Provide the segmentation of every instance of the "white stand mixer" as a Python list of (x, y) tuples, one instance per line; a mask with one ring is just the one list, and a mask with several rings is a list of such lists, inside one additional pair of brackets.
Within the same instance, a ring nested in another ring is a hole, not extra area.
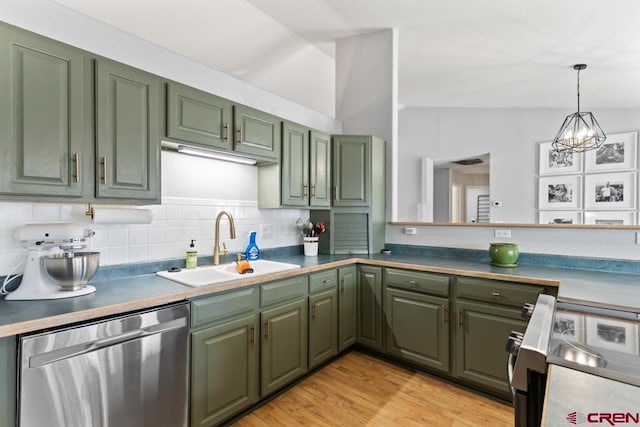
[(5, 297), (6, 300), (34, 300), (67, 298), (90, 294), (96, 291), (95, 287), (83, 284), (95, 274), (96, 265), (90, 277), (84, 279), (84, 283), (80, 283), (80, 288), (75, 287), (71, 290), (66, 290), (54, 281), (47, 272), (43, 258), (49, 256), (53, 249), (59, 248), (64, 251), (62, 258), (73, 259), (74, 251), (84, 248), (88, 245), (87, 239), (95, 234), (92, 230), (85, 229), (79, 225), (67, 223), (59, 223), (55, 224), (28, 224), (18, 229), (15, 235), (17, 241), (29, 251), (26, 261), (21, 284), (17, 289)]

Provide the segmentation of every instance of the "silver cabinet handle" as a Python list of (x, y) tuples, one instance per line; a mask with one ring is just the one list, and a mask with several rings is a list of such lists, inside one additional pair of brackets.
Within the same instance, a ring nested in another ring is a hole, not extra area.
[(312, 304), (312, 320), (315, 320), (316, 318), (316, 304)]
[(102, 170), (102, 175), (101, 180), (103, 184), (107, 184), (107, 157), (105, 156), (103, 156), (101, 160)]
[(497, 297), (501, 296), (502, 295), (498, 292), (492, 292), (491, 294), (492, 296)]
[(311, 187), (311, 197), (315, 197), (315, 184), (312, 184)]
[(442, 307), (442, 323), (445, 324), (446, 324), (448, 315), (448, 310), (443, 304)]
[(229, 126), (228, 122), (225, 122), (223, 126), (223, 131), (224, 129), (223, 136), (223, 140), (228, 140), (229, 138)]
[(238, 144), (242, 144), (243, 142), (243, 131), (242, 126), (240, 126), (237, 131), (236, 131), (239, 137), (237, 141)]
[(76, 152), (73, 157), (75, 176), (74, 175), (75, 181), (77, 183), (81, 182), (80, 181), (80, 161), (79, 154), (80, 153)]
[(255, 331), (256, 327), (255, 322), (251, 324), (250, 331), (250, 344), (255, 344)]
[(303, 197), (307, 197), (308, 195), (308, 186), (309, 185), (305, 184), (303, 186)]
[(413, 286), (417, 285), (417, 282), (415, 280), (409, 280), (409, 282), (407, 282), (411, 285), (415, 285)]
[(268, 320), (264, 322), (265, 332), (265, 333), (264, 337), (267, 338), (269, 337), (269, 329), (270, 323)]
[(345, 289), (344, 278), (342, 278), (341, 281), (341, 293), (343, 294), (345, 293)]

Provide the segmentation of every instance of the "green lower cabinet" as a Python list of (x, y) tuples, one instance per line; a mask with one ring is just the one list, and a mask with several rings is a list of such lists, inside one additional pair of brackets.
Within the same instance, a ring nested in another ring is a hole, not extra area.
[(17, 341), (15, 336), (0, 338), (0, 427), (16, 426), (17, 422), (16, 418), (17, 386), (16, 382), (17, 376), (17, 366), (16, 362), (17, 346)]
[(510, 398), (510, 390), (507, 377), (506, 361), (507, 355), (504, 349), (506, 338), (511, 331), (517, 331), (524, 332), (527, 322), (521, 318), (520, 309), (458, 300), (455, 304), (456, 314), (456, 323), (455, 330), (456, 336), (455, 359), (455, 376), (482, 386), (490, 391), (508, 399)]
[(261, 396), (264, 397), (274, 392), (307, 372), (308, 348), (307, 297), (270, 309), (261, 312)]
[(337, 290), (335, 289), (309, 296), (309, 369), (314, 368), (322, 363), (338, 354), (338, 299)]
[(218, 425), (222, 421), (250, 406), (258, 400), (259, 383), (258, 379), (259, 351), (256, 339), (258, 316), (253, 314), (193, 333), (192, 338), (191, 427)]
[(357, 323), (357, 343), (371, 348), (377, 350), (383, 350), (383, 333), (382, 322), (383, 318), (382, 305), (382, 268), (369, 266), (361, 266), (358, 268), (357, 285), (357, 310), (358, 314)]
[(449, 302), (447, 298), (438, 297), (391, 288), (385, 288), (386, 352), (418, 364), (445, 372), (449, 372)]
[(356, 266), (351, 266), (338, 269), (338, 285), (339, 289), (338, 298), (338, 351), (342, 352), (356, 343), (357, 339), (357, 283)]

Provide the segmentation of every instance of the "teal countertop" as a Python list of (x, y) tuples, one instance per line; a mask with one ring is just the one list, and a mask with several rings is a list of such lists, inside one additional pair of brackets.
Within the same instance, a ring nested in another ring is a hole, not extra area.
[[(129, 277), (90, 283), (98, 289), (94, 294), (67, 299), (31, 301), (12, 301), (0, 300), (0, 337), (29, 332), (115, 314), (142, 309), (244, 286), (251, 286), (265, 281), (276, 280), (296, 274), (308, 273), (322, 269), (351, 264), (355, 262), (389, 267), (408, 268), (417, 270), (554, 286), (560, 285), (558, 298), (568, 300), (583, 300), (617, 308), (637, 309), (640, 305), (640, 275), (530, 266), (521, 266), (514, 268), (503, 268), (480, 262), (428, 256), (391, 254), (385, 255), (377, 254), (368, 256), (339, 256), (321, 255), (317, 257), (289, 256), (271, 259), (302, 265), (300, 270), (291, 271), (196, 288), (187, 287), (151, 273)], [(140, 271), (140, 266), (136, 266), (136, 271)]]

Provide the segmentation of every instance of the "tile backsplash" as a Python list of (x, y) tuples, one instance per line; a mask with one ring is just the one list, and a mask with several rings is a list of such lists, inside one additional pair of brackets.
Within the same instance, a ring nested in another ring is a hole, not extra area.
[(14, 235), (16, 228), (28, 223), (67, 222), (80, 223), (95, 231), (95, 236), (90, 238), (87, 250), (100, 252), (100, 265), (111, 265), (171, 259), (184, 257), (190, 240), (194, 239), (199, 256), (211, 255), (213, 251), (215, 218), (221, 210), (226, 210), (233, 216), (236, 228), (236, 239), (229, 239), (229, 227), (225, 216), (220, 223), (221, 239), (232, 253), (243, 251), (248, 242), (248, 233), (253, 230), (258, 232), (257, 244), (261, 248), (272, 248), (302, 244), (302, 239), (295, 226), (296, 218), (306, 219), (309, 215), (308, 210), (288, 209), (257, 209), (257, 201), (172, 197), (164, 196), (161, 205), (148, 206), (153, 212), (152, 224), (136, 225), (119, 224), (115, 225), (93, 224), (85, 214), (87, 204), (0, 202), (0, 276), (9, 274), (28, 252), (15, 241)]

